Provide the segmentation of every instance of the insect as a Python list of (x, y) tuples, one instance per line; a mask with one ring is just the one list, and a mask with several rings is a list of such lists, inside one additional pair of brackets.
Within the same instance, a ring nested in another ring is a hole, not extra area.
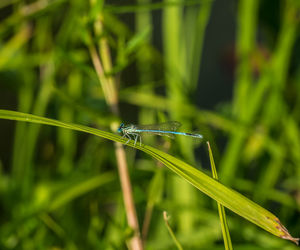
[(126, 144), (131, 140), (134, 139), (134, 144), (135, 146), (139, 137), (140, 144), (141, 146), (142, 141), (141, 137), (141, 133), (150, 133), (155, 135), (166, 136), (172, 138), (176, 137), (174, 136), (176, 135), (180, 135), (192, 137), (200, 139), (204, 137), (200, 134), (182, 132), (178, 132), (176, 131), (181, 125), (181, 123), (176, 121), (171, 121), (163, 123), (148, 125), (137, 125), (129, 124), (131, 125), (126, 125), (122, 122), (120, 126), (119, 125), (118, 132), (123, 134), (123, 137), (129, 138)]

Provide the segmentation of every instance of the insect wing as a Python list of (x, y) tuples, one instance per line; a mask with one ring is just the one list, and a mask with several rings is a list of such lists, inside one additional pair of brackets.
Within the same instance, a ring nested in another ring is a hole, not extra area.
[[(166, 131), (175, 132), (181, 125), (181, 123), (176, 121), (170, 121), (168, 122), (157, 124), (144, 125), (136, 126), (137, 129), (146, 130), (155, 130)], [(166, 136), (165, 135), (167, 134), (162, 133), (162, 134), (156, 133), (157, 134)]]

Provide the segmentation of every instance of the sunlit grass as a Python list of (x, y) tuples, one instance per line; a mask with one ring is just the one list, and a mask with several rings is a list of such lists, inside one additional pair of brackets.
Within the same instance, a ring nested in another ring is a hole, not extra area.
[[(218, 35), (228, 31), (211, 30), (222, 18), (216, 16), (219, 2), (208, 0), (192, 1), (160, 1), (140, 0), (135, 3), (105, 2), (96, 0), (84, 1), (80, 0), (28, 1), (0, 0), (0, 98), (1, 110), (0, 131), (1, 144), (0, 172), (1, 210), (0, 249), (45, 249), (49, 248), (68, 249), (142, 249), (142, 244), (145, 249), (173, 249), (175, 244), (182, 249), (217, 248), (224, 247), (218, 212), (214, 200), (233, 211), (226, 214), (233, 247), (281, 249), (295, 249), (292, 244), (263, 231), (268, 231), (278, 236), (289, 237), (276, 219), (275, 214), (294, 236), (299, 235), (300, 145), (299, 120), (300, 101), (299, 49), (299, 4), (297, 0), (279, 0), (273, 2), (240, 0), (229, 6), (236, 21), (235, 42), (223, 45), (224, 51), (230, 46), (234, 50), (229, 67), (234, 69), (233, 90), (232, 99), (209, 111), (196, 104), (203, 85), (198, 80), (206, 63), (205, 50), (210, 41), (207, 31)], [(220, 180), (214, 180), (208, 170), (209, 155), (202, 144), (186, 138), (177, 137), (174, 141), (153, 137), (142, 138), (146, 145), (134, 147), (131, 141), (125, 148), (121, 144), (126, 141), (114, 132), (120, 122), (148, 124), (168, 120), (179, 120), (187, 131), (197, 130), (210, 141)], [(171, 218), (169, 234), (162, 216), (162, 211), (167, 211)], [(217, 96), (223, 95), (221, 87), (210, 92)], [(217, 51), (219, 60), (223, 62), (223, 52)], [(235, 212), (253, 223), (246, 222)], [(210, 75), (218, 71), (210, 68)], [(17, 120), (10, 123), (4, 119)]]

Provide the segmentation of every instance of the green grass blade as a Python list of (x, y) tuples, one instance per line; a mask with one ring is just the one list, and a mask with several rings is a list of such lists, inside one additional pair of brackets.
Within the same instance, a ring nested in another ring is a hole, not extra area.
[[(231, 239), (229, 230), (226, 217), (225, 210), (223, 206), (219, 203), (217, 203), (218, 207), (218, 210), (221, 223), (222, 232), (224, 241), (225, 249), (233, 249)], [(218, 177), (215, 164), (214, 161), (213, 155), (209, 142), (206, 143), (208, 144), (209, 156), (212, 170), (213, 178), (217, 180), (218, 180)]]
[[(152, 156), (161, 162), (171, 170), (189, 182), (201, 191), (224, 206), (253, 223), (267, 231), (281, 238), (290, 240), (298, 244), (299, 239), (293, 238), (275, 215), (250, 200), (237, 192), (227, 187), (188, 164), (170, 155), (155, 148), (144, 145), (141, 146), (137, 145), (135, 147), (133, 141), (130, 141), (127, 145), (138, 149)], [(102, 137), (111, 140), (125, 144), (127, 140), (114, 134), (85, 126), (69, 123), (59, 121), (42, 117), (18, 112), (0, 109), (0, 118), (5, 119), (23, 121), (42, 124), (66, 128), (84, 132)]]
[(183, 250), (183, 249), (180, 243), (177, 239), (172, 229), (169, 224), (168, 219), (169, 221), (169, 218), (166, 211), (164, 211), (163, 214), (164, 220), (168, 230), (176, 246), (179, 250)]
[(56, 192), (55, 197), (53, 197), (49, 203), (47, 209), (48, 211), (52, 211), (68, 203), (78, 197), (88, 192), (97, 188), (114, 180), (115, 178), (113, 174), (111, 173), (101, 173), (101, 174), (94, 176), (76, 183), (74, 185), (70, 185), (69, 187), (62, 190), (59, 190), (59, 192)]

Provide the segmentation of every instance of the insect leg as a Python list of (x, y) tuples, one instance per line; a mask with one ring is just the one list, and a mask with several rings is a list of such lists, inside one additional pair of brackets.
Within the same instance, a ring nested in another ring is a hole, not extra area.
[(126, 144), (132, 139), (128, 133), (124, 133), (123, 137), (124, 137), (128, 138), (127, 142), (124, 144)]
[(136, 133), (132, 133), (133, 136), (135, 140), (134, 145), (135, 146), (138, 138), (139, 136), (140, 135)]

